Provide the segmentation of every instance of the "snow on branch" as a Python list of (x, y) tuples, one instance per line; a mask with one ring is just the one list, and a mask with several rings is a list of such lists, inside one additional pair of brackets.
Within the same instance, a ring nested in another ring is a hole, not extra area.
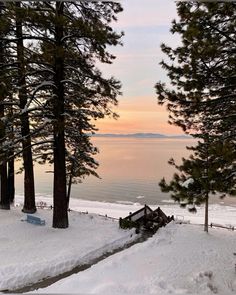
[(181, 186), (185, 188), (188, 188), (190, 184), (193, 184), (194, 183), (194, 179), (192, 178), (188, 178), (187, 180), (183, 182)]

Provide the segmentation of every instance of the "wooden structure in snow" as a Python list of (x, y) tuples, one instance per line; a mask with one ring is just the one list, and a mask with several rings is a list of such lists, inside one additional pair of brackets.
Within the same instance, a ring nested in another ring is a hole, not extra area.
[(121, 228), (130, 228), (134, 227), (138, 229), (142, 227), (148, 230), (155, 231), (160, 227), (164, 226), (172, 220), (174, 220), (174, 216), (168, 216), (158, 207), (157, 209), (153, 210), (147, 205), (144, 206), (144, 207), (140, 209), (135, 212), (130, 214), (124, 218), (120, 218), (119, 220), (119, 224)]

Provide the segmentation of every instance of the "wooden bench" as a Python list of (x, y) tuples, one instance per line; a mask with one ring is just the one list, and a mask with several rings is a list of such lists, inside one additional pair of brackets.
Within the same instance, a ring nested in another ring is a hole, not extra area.
[(45, 225), (45, 220), (44, 220), (39, 217), (27, 214), (27, 219), (25, 220), (29, 223), (35, 224), (38, 225)]

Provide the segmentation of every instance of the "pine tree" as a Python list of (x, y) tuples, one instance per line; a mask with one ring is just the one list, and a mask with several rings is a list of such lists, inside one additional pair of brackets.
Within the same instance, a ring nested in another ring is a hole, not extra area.
[(6, 98), (8, 90), (8, 86), (5, 68), (4, 67), (6, 55), (6, 50), (5, 45), (4, 38), (7, 32), (7, 24), (4, 18), (4, 3), (0, 1), (0, 151), (1, 149), (0, 156), (0, 164), (1, 186), (0, 209), (10, 209), (10, 202), (9, 197), (7, 193), (7, 163), (4, 156), (4, 146), (6, 139), (6, 129), (4, 117), (5, 117), (5, 110)]
[[(68, 144), (68, 150), (72, 150), (74, 147), (73, 153), (69, 153), (67, 150), (67, 197), (68, 207), (69, 209), (69, 204), (72, 184), (80, 182), (87, 176), (93, 175), (99, 179), (99, 175), (95, 171), (99, 165), (97, 161), (92, 157), (98, 153), (98, 149), (91, 144), (89, 132), (91, 132), (90, 124), (84, 124), (87, 120), (85, 114), (80, 114), (76, 121), (76, 125), (72, 126), (71, 127), (66, 133), (69, 131), (70, 133), (70, 144)], [(69, 134), (66, 134), (67, 139), (69, 136)], [(76, 130), (76, 132), (73, 131)]]
[[(24, 180), (24, 203), (23, 212), (33, 213), (36, 211), (35, 202), (34, 182), (33, 167), (31, 145), (30, 122), (28, 110), (29, 89), (27, 77), (29, 76), (28, 65), (29, 50), (25, 45), (25, 32), (27, 29), (24, 23), (27, 11), (21, 2), (12, 3), (11, 1), (4, 4), (4, 21), (8, 30), (5, 35), (1, 39), (4, 43), (5, 52), (6, 52), (2, 68), (8, 80), (8, 91), (5, 100), (5, 112), (4, 116), (5, 130), (5, 140), (4, 147), (1, 154), (5, 160), (4, 163), (8, 165), (7, 188), (7, 198), (13, 201), (14, 197), (14, 158), (20, 155), (23, 155)], [(18, 146), (21, 142), (22, 147)]]
[(36, 212), (35, 197), (34, 177), (33, 164), (30, 129), (29, 116), (27, 111), (25, 108), (28, 102), (27, 85), (26, 78), (26, 62), (24, 41), (23, 30), (23, 20), (25, 14), (20, 2), (15, 2), (15, 18), (16, 46), (17, 56), (18, 78), (18, 90), (19, 104), (21, 112), (20, 117), (21, 125), (22, 147), (24, 171), (24, 205), (22, 211), (26, 213), (32, 213)]
[[(96, 130), (95, 126), (91, 123), (91, 119), (98, 119), (107, 116), (116, 116), (111, 109), (112, 105), (117, 104), (116, 96), (120, 93), (120, 83), (113, 78), (103, 78), (101, 73), (96, 66), (96, 61), (111, 63), (114, 58), (106, 49), (106, 45), (117, 45), (122, 34), (118, 34), (112, 30), (109, 24), (115, 18), (115, 14), (121, 11), (121, 5), (116, 3), (90, 2), (79, 1), (75, 2), (49, 2), (42, 4), (34, 3), (30, 12), (34, 19), (34, 24), (31, 31), (32, 39), (40, 35), (36, 69), (43, 68), (44, 72), (38, 78), (41, 83), (37, 83), (32, 95), (42, 106), (41, 118), (47, 121), (47, 127), (38, 135), (45, 138), (48, 143), (37, 147), (40, 160), (40, 149), (43, 154), (41, 158), (42, 162), (48, 160), (54, 164), (54, 206), (53, 227), (64, 228), (68, 226), (67, 208), (68, 204), (69, 188), (72, 182), (72, 178), (81, 178), (87, 175), (97, 175), (95, 170), (98, 165), (92, 156), (98, 151), (91, 144), (88, 133), (92, 133)], [(53, 145), (49, 143), (53, 132)], [(68, 192), (66, 192), (66, 177), (68, 181)], [(38, 117), (40, 121), (40, 112)]]
[(235, 169), (235, 164), (231, 162), (236, 156), (236, 152), (234, 146), (231, 141), (222, 142), (206, 134), (198, 144), (194, 147), (188, 148), (194, 152), (188, 159), (182, 158), (182, 164), (177, 165), (173, 159), (169, 160), (169, 164), (173, 165), (180, 173), (175, 173), (173, 178), (168, 184), (164, 177), (159, 184), (163, 192), (172, 192), (171, 197), (183, 207), (188, 206), (189, 212), (197, 212), (196, 207), (205, 202), (205, 214), (204, 231), (208, 232), (208, 203), (210, 195), (220, 194), (221, 199), (227, 194), (236, 195), (236, 178), (235, 173), (232, 173), (232, 168)]
[(197, 130), (199, 122), (198, 117), (203, 113), (208, 113), (208, 124), (214, 132), (226, 137), (230, 136), (235, 138), (235, 107), (236, 85), (235, 67), (236, 59), (236, 2), (193, 2), (187, 3), (179, 2), (177, 5), (177, 10), (180, 20), (174, 21), (170, 32), (180, 34), (182, 40), (181, 45), (174, 49), (164, 44), (161, 47), (163, 51), (169, 58), (173, 62), (169, 63), (164, 61), (160, 62), (162, 66), (166, 71), (173, 87), (169, 90), (162, 82), (157, 83), (156, 88), (158, 96), (158, 100), (160, 104), (166, 103), (167, 107), (170, 112), (170, 123), (180, 126), (186, 131)]
[[(122, 34), (115, 33), (109, 24), (116, 19), (116, 14), (122, 10), (120, 3), (106, 2), (89, 2), (79, 1), (73, 2), (44, 1), (40, 2), (27, 2), (7, 3), (6, 15), (10, 21), (11, 30), (4, 40), (10, 49), (11, 62), (6, 66), (10, 79), (12, 88), (7, 97), (8, 113), (4, 115), (7, 133), (4, 137), (6, 143), (0, 154), (9, 160), (9, 175), (12, 175), (13, 166), (11, 160), (16, 157), (23, 155), (25, 174), (31, 185), (25, 184), (26, 191), (23, 212), (35, 212), (32, 159), (43, 163), (47, 161), (54, 164), (54, 189), (53, 196), (54, 202), (53, 227), (62, 228), (68, 227), (68, 217), (67, 213), (71, 184), (89, 175), (98, 176), (95, 170), (98, 164), (93, 157), (97, 152), (90, 140), (89, 134), (96, 132), (96, 127), (91, 121), (109, 116), (118, 117), (111, 109), (112, 105), (116, 105), (120, 87), (120, 83), (115, 78), (104, 78), (97, 67), (97, 62), (110, 63), (115, 57), (108, 52), (105, 47), (119, 44)], [(18, 146), (22, 141), (22, 149)], [(8, 185), (12, 177), (8, 177)]]
[[(205, 231), (207, 228), (208, 194), (218, 192), (234, 194), (235, 186), (234, 172), (235, 168), (235, 154), (234, 150), (235, 132), (235, 114), (236, 80), (235, 72), (236, 54), (235, 30), (236, 20), (236, 3), (206, 2), (191, 2), (187, 3), (179, 2), (177, 6), (179, 21), (173, 21), (171, 32), (181, 34), (181, 45), (174, 49), (162, 44), (162, 51), (167, 54), (172, 63), (161, 62), (162, 67), (166, 70), (171, 82), (172, 87), (168, 89), (165, 84), (160, 82), (156, 84), (156, 88), (158, 96), (158, 102), (163, 105), (165, 102), (170, 113), (170, 123), (181, 127), (186, 133), (190, 133), (201, 140), (195, 148), (190, 148), (195, 152), (188, 160), (183, 158), (183, 164), (175, 167), (186, 174), (176, 175), (169, 186), (163, 179), (160, 184), (163, 190), (174, 191), (173, 196), (179, 203), (186, 199), (191, 204), (206, 202), (206, 210)], [(187, 189), (182, 185), (188, 177), (192, 182)], [(221, 150), (219, 154), (216, 146)], [(220, 187), (215, 184), (221, 183)]]

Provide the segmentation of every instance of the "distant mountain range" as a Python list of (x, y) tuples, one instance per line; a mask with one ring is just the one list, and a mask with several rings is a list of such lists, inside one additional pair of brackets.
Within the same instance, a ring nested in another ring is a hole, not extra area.
[(184, 138), (188, 139), (193, 137), (186, 135), (167, 135), (156, 133), (142, 133), (124, 134), (107, 134), (97, 133), (99, 134), (94, 134), (91, 136), (96, 137), (110, 137), (127, 138)]

